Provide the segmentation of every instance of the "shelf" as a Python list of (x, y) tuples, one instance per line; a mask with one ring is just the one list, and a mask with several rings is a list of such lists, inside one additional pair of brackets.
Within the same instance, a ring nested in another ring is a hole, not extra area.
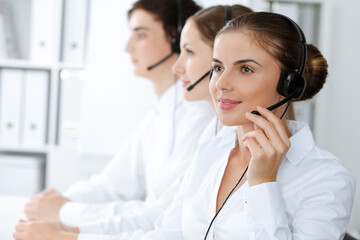
[(34, 69), (49, 70), (52, 68), (53, 64), (44, 64), (31, 62), (27, 60), (19, 60), (5, 59), (7, 60), (1, 59), (0, 62), (0, 67), (3, 68), (13, 68), (30, 69)]
[(0, 152), (4, 152), (21, 153), (46, 154), (49, 152), (50, 147), (48, 146), (37, 146), (39, 147), (26, 146), (16, 145), (18, 146), (12, 145), (14, 146), (6, 145), (0, 145)]
[(86, 67), (86, 65), (84, 64), (76, 64), (68, 63), (60, 62), (62, 63), (58, 63), (57, 66), (58, 69), (85, 69)]

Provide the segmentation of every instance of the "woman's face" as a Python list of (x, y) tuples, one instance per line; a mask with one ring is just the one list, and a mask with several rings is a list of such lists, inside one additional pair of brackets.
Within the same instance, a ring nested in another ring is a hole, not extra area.
[(211, 67), (212, 47), (207, 44), (203, 41), (196, 25), (190, 18), (186, 23), (182, 31), (181, 36), (180, 45), (181, 49), (181, 53), (178, 58), (176, 63), (172, 67), (174, 73), (178, 75), (183, 82), (184, 92), (184, 96), (186, 100), (191, 101), (202, 100), (206, 100), (211, 101), (209, 90), (209, 78), (207, 77), (194, 87), (191, 91), (187, 91), (187, 89), (190, 85), (194, 83), (206, 73)]
[[(233, 126), (245, 124), (251, 122), (245, 117), (245, 113), (255, 110), (257, 106), (267, 107), (280, 101), (280, 94), (277, 93), (276, 89), (280, 74), (280, 66), (276, 60), (256, 43), (249, 34), (236, 32), (237, 33), (224, 33), (217, 37), (214, 44), (212, 67), (214, 71), (210, 84), (210, 93), (220, 120), (225, 125)], [(272, 112), (280, 117), (281, 110), (276, 109)]]
[(140, 76), (144, 77), (148, 77), (150, 71), (147, 70), (147, 68), (160, 60), (170, 53), (171, 51), (170, 39), (166, 35), (161, 22), (156, 20), (156, 16), (149, 12), (142, 9), (138, 9), (132, 12), (130, 17), (129, 24), (131, 32), (131, 35), (126, 45), (126, 51), (130, 53), (132, 62), (134, 65), (134, 74)]

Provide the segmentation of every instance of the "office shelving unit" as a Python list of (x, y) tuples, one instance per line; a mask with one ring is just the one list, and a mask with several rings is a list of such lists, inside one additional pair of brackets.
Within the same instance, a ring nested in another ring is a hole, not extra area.
[[(43, 72), (48, 74), (47, 89), (44, 100), (46, 105), (45, 116), (44, 136), (41, 144), (24, 143), (20, 140), (16, 143), (7, 143), (6, 139), (0, 143), (0, 160), (8, 155), (40, 157), (44, 164), (41, 188), (45, 187), (46, 164), (53, 150), (62, 148), (62, 140), (68, 136), (63, 136), (63, 121), (62, 117), (64, 109), (62, 103), (67, 93), (62, 90), (63, 71), (78, 72), (84, 72), (86, 65), (85, 61), (89, 10), (90, 5), (88, 0), (1, 0), (0, 5), (0, 35), (4, 36), (0, 46), (0, 71), (15, 70), (26, 72)], [(76, 147), (75, 143), (71, 146), (65, 144), (67, 149)], [(0, 106), (0, 114), (7, 115), (2, 110)], [(20, 122), (24, 121), (22, 112)], [(3, 80), (0, 78), (0, 87)]]

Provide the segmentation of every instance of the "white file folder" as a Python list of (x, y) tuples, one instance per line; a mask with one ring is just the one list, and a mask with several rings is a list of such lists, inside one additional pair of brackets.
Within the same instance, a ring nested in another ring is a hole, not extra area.
[(83, 94), (84, 83), (84, 79), (82, 77), (83, 70), (75, 70), (63, 69), (60, 74), (60, 97), (59, 122), (59, 145), (64, 149), (76, 149), (81, 132), (81, 110)]
[(83, 63), (84, 59), (85, 49), (85, 38), (87, 25), (87, 21), (88, 11), (87, 4), (88, 0), (65, 0), (64, 5), (64, 24), (63, 41), (63, 45), (62, 60), (67, 63), (75, 64), (79, 64)]
[(35, 145), (37, 146), (45, 144), (46, 136), (47, 116), (48, 98), (48, 94), (49, 72), (40, 70), (28, 70), (24, 72), (24, 99), (25, 97), (24, 106), (23, 136), (22, 143), (26, 145)]
[(0, 72), (0, 130), (0, 144), (11, 145), (15, 145), (19, 143), (20, 129), (20, 122), (22, 110), (22, 93), (23, 71), (14, 69), (1, 69)]
[(32, 0), (31, 23), (31, 34), (30, 55), (30, 59), (35, 62), (41, 62), (41, 63), (50, 61), (52, 57), (54, 41), (53, 41), (55, 26), (54, 16), (55, 0)]

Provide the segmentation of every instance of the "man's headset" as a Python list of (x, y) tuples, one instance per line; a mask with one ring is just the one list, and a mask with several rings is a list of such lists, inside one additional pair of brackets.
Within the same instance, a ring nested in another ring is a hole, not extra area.
[[(305, 89), (306, 81), (303, 75), (305, 68), (306, 64), (307, 52), (305, 35), (299, 26), (291, 19), (283, 15), (277, 14), (282, 17), (291, 23), (298, 32), (299, 38), (301, 45), (301, 50), (300, 61), (298, 71), (294, 70), (288, 69), (283, 70), (280, 76), (279, 81), (277, 86), (277, 90), (279, 94), (285, 97), (285, 99), (267, 108), (269, 111), (273, 110), (289, 101), (289, 103), (281, 117), (283, 117), (292, 99), (297, 99), (301, 97)], [(240, 178), (227, 197), (213, 218), (208, 227), (207, 231), (205, 235), (204, 240), (206, 240), (211, 227), (215, 219), (229, 198), (236, 188), (240, 183), (244, 176), (247, 171), (248, 167), (247, 167)], [(251, 112), (260, 116), (260, 112), (256, 111)], [(210, 74), (210, 80), (212, 76), (212, 68)]]
[[(200, 78), (194, 83), (187, 88), (188, 91), (190, 91), (205, 78), (210, 74), (210, 80), (212, 75), (212, 70), (210, 70), (207, 72)], [(225, 5), (225, 26), (230, 20), (231, 22), (232, 17), (232, 13), (231, 10), (232, 10), (230, 5)]]
[(183, 12), (182, 7), (181, 0), (176, 0), (177, 10), (177, 22), (178, 26), (177, 28), (177, 32), (176, 36), (172, 37), (171, 40), (171, 53), (156, 63), (148, 67), (147, 70), (149, 71), (153, 69), (164, 62), (168, 59), (174, 54), (176, 53), (179, 54), (180, 52), (180, 38), (181, 32), (183, 25), (182, 18), (183, 20)]

